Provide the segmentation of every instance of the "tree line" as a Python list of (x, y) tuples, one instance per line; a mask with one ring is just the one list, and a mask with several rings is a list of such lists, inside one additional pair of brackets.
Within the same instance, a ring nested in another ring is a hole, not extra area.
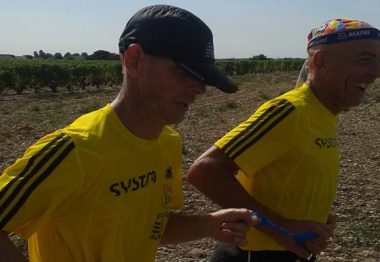
[(64, 54), (57, 52), (53, 54), (48, 52), (44, 52), (43, 50), (38, 50), (40, 51), (35, 51), (34, 50), (33, 55), (24, 55), (23, 57), (27, 59), (39, 59), (60, 60), (118, 60), (120, 59), (120, 55), (118, 54), (103, 50), (98, 50), (91, 54), (90, 55), (85, 52), (80, 53), (73, 53), (67, 52)]

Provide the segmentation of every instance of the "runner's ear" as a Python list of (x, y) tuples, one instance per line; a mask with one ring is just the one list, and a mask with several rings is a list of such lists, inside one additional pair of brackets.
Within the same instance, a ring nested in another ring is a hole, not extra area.
[(126, 66), (127, 73), (129, 76), (135, 78), (139, 76), (140, 68), (140, 66), (144, 53), (140, 45), (136, 44), (131, 44), (125, 51), (123, 57), (125, 68)]
[(322, 70), (326, 68), (326, 52), (323, 50), (317, 50), (313, 53), (311, 61), (314, 65), (314, 67), (318, 70)]

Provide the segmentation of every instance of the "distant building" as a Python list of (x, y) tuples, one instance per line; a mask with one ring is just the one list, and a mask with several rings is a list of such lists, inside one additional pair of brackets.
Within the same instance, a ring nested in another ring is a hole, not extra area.
[(0, 59), (13, 59), (16, 57), (14, 55), (8, 54), (0, 54)]

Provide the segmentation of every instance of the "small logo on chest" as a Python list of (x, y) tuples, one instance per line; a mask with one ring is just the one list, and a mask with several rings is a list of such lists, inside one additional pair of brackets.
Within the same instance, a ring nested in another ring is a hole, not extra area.
[(166, 171), (165, 174), (165, 179), (173, 179), (173, 177), (172, 168), (169, 166)]
[(324, 149), (333, 148), (337, 147), (337, 142), (335, 137), (331, 137), (333, 138), (317, 138), (315, 139), (315, 143), (320, 149)]

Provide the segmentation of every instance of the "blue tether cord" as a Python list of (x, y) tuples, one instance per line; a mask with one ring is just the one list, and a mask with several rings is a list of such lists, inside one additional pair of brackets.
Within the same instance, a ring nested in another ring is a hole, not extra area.
[(260, 222), (259, 225), (270, 227), (275, 229), (284, 235), (290, 237), (296, 241), (299, 245), (304, 246), (305, 246), (305, 241), (307, 240), (311, 240), (315, 238), (316, 238), (316, 234), (314, 232), (308, 231), (296, 233), (289, 232), (289, 231), (273, 223), (268, 219), (260, 213), (257, 211), (251, 211), (251, 215), (254, 215), (260, 218)]

